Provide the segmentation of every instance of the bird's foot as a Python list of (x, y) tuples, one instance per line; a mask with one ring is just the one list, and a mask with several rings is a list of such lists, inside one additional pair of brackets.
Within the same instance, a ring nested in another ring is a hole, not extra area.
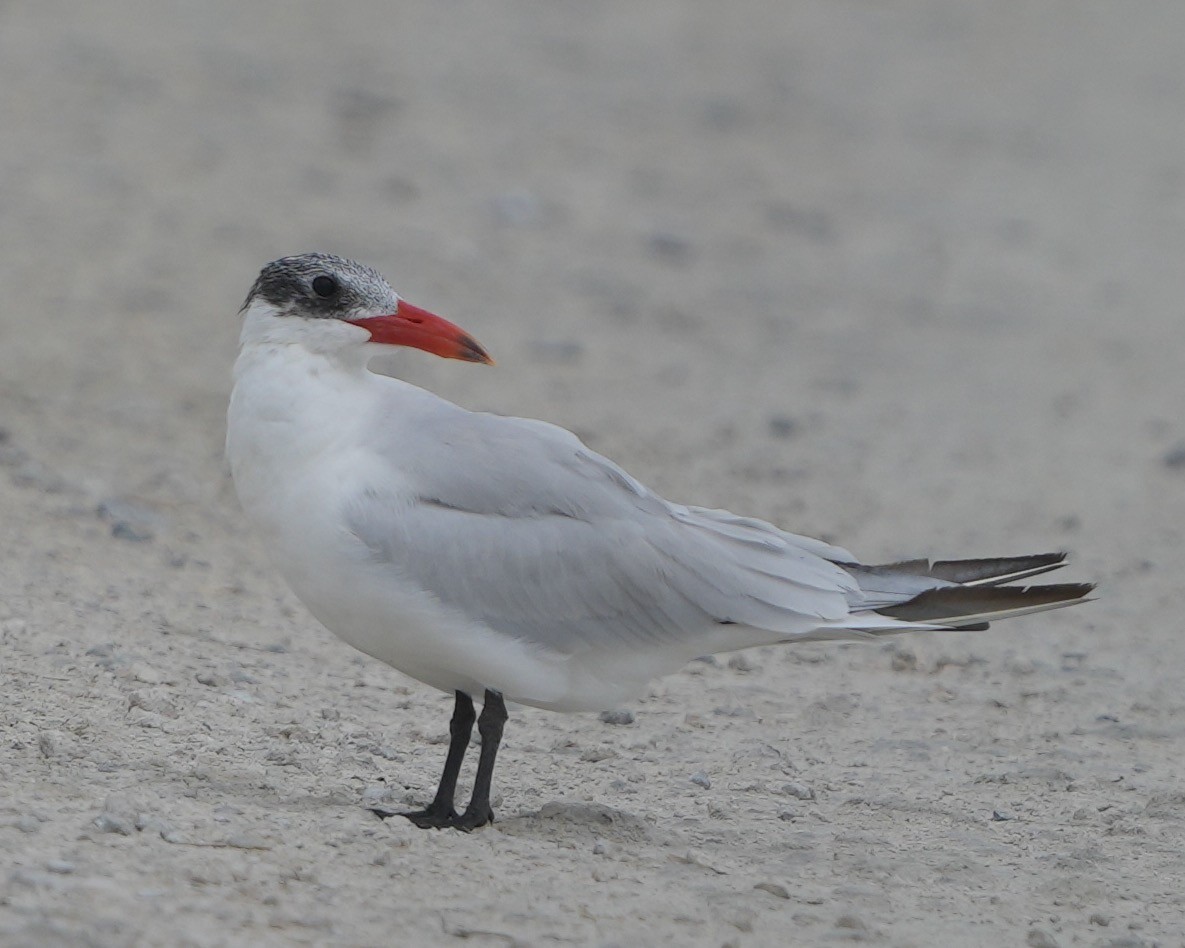
[(451, 807), (447, 809), (430, 806), (423, 810), (410, 812), (396, 811), (383, 808), (371, 808), (372, 812), (383, 819), (395, 816), (401, 816), (406, 818), (419, 828), (426, 829), (456, 829), (464, 832), (468, 832), (493, 822), (493, 814), (490, 808), (467, 809), (464, 813), (458, 813)]
[(424, 829), (434, 828), (439, 829), (449, 827), (460, 816), (452, 806), (440, 806), (433, 804), (422, 810), (411, 812), (373, 809), (374, 813), (385, 819), (391, 816), (401, 816), (406, 818), (418, 827)]
[(494, 822), (494, 815), (491, 809), (487, 806), (477, 808), (469, 807), (464, 813), (457, 815), (453, 821), (447, 825), (452, 828), (465, 832), (468, 832)]

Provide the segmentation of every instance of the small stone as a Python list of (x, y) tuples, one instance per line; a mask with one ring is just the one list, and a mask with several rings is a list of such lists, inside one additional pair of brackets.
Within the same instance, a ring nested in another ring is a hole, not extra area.
[(122, 499), (114, 498), (102, 502), (96, 508), (96, 515), (112, 524), (111, 531), (114, 537), (135, 542), (152, 540), (163, 523), (162, 516), (144, 505)]
[(1016, 815), (1012, 811), (1003, 809), (993, 810), (992, 817), (992, 821), (1011, 821), (1016, 819)]
[(72, 874), (75, 870), (75, 864), (64, 860), (51, 860), (46, 863), (46, 869), (50, 872), (56, 874), (65, 875)]
[(603, 723), (620, 726), (633, 724), (635, 721), (635, 716), (632, 711), (625, 709), (602, 711), (599, 716), (599, 720)]
[(785, 439), (790, 438), (796, 434), (799, 426), (796, 420), (788, 416), (780, 415), (775, 415), (768, 418), (767, 423), (769, 432), (774, 438)]
[(165, 680), (163, 674), (154, 668), (143, 662), (134, 662), (129, 670), (130, 676), (137, 681), (151, 685), (160, 684)]
[(702, 772), (696, 772), (689, 777), (691, 782), (705, 789), (710, 789), (711, 785), (710, 779), (706, 773)]
[(230, 680), (225, 676), (212, 672), (199, 672), (194, 676), (197, 682), (208, 687), (223, 687), (230, 684)]
[(1108, 927), (1111, 921), (1110, 916), (1099, 912), (1095, 912), (1090, 915), (1089, 922), (1094, 925), (1101, 927)]
[(15, 820), (14, 826), (22, 833), (31, 834), (39, 831), (40, 827), (40, 821), (35, 817), (28, 814), (23, 814)]
[(1060, 948), (1059, 943), (1047, 932), (1041, 929), (1035, 928), (1030, 929), (1026, 937), (1026, 945), (1030, 948)]
[(369, 808), (375, 806), (392, 802), (396, 802), (397, 796), (393, 788), (381, 784), (366, 787), (362, 792), (361, 797), (362, 805)]
[(781, 788), (781, 792), (786, 795), (794, 797), (801, 800), (813, 800), (817, 798), (813, 789), (806, 785), (798, 782), (790, 782), (784, 784)]
[(111, 526), (111, 534), (114, 538), (126, 540), (133, 542), (145, 542), (154, 539), (154, 533), (148, 530), (142, 528), (138, 528), (126, 521), (118, 521)]
[(180, 713), (174, 704), (162, 697), (143, 690), (138, 690), (131, 693), (128, 697), (128, 706), (129, 710), (136, 708), (171, 719), (177, 719)]
[(779, 812), (778, 817), (780, 820), (789, 822), (798, 819), (800, 814), (796, 810), (790, 809), (784, 809)]
[(594, 843), (592, 850), (593, 854), (598, 855), (606, 855), (610, 853), (611, 849), (611, 844), (603, 839), (597, 839)]
[(727, 662), (730, 669), (742, 672), (750, 672), (760, 667), (744, 652), (732, 655)]
[(163, 839), (169, 840), (175, 833), (174, 827), (164, 819), (149, 813), (139, 813), (136, 817), (135, 826), (138, 831), (158, 835)]
[(60, 732), (53, 730), (43, 730), (38, 733), (38, 746), (39, 750), (44, 757), (48, 759), (52, 759), (61, 755), (63, 746), (63, 736)]
[(107, 812), (103, 812), (93, 822), (100, 832), (111, 833), (128, 836), (132, 835), (135, 829), (134, 821), (129, 816)]
[(730, 919), (730, 923), (739, 931), (746, 933), (752, 933), (754, 926), (754, 914), (750, 912), (739, 912)]
[(1163, 465), (1172, 470), (1185, 470), (1185, 443), (1180, 443), (1169, 450), (1163, 455), (1162, 460)]
[(691, 244), (685, 239), (677, 235), (667, 232), (655, 232), (648, 238), (648, 248), (651, 254), (668, 262), (677, 265), (688, 263), (692, 253)]
[(786, 887), (780, 884), (766, 881), (758, 883), (754, 886), (755, 890), (764, 891), (778, 898), (787, 900), (790, 898), (790, 894)]

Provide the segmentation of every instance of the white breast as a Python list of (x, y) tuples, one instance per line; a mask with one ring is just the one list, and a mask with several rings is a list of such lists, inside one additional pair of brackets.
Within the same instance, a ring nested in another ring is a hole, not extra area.
[(411, 406), (420, 397), (433, 397), (401, 382), (342, 365), (332, 356), (312, 353), (299, 345), (263, 345), (245, 346), (236, 365), (236, 383), (228, 410), (227, 456), (241, 504), (291, 588), (321, 622), (349, 644), (436, 688), (480, 694), (487, 686), (501, 691), (508, 700), (557, 709), (606, 708), (643, 683), (607, 688), (604, 681), (591, 681), (564, 656), (496, 632), (454, 611), (398, 573), (390, 563), (376, 561), (371, 550), (349, 531), (342, 513), (345, 504), (375, 487), (387, 498), (400, 493), (399, 468), (367, 447), (379, 404), (393, 395), (390, 387), (405, 388)]

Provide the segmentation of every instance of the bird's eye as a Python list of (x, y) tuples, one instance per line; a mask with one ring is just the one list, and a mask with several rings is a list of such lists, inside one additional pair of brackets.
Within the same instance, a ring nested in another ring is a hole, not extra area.
[(311, 286), (315, 294), (320, 298), (327, 299), (336, 295), (340, 289), (338, 281), (332, 277), (325, 275), (319, 275), (312, 280)]

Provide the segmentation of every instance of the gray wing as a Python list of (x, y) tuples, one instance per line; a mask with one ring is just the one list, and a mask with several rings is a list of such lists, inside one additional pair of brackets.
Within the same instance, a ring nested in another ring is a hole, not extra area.
[(768, 523), (666, 502), (562, 428), (540, 422), (467, 412), (441, 402), (429, 415), (386, 419), (389, 436), (379, 448), (399, 471), (403, 489), (387, 492), (372, 484), (352, 498), (346, 513), (348, 525), (373, 556), (467, 616), (500, 631), (569, 654), (630, 644), (644, 648), (683, 643), (694, 656), (697, 639), (719, 648), (721, 624), (736, 624), (736, 647), (804, 635), (821, 624), (843, 619), (862, 595), (852, 574), (836, 563), (854, 561), (845, 550), (782, 532)]

